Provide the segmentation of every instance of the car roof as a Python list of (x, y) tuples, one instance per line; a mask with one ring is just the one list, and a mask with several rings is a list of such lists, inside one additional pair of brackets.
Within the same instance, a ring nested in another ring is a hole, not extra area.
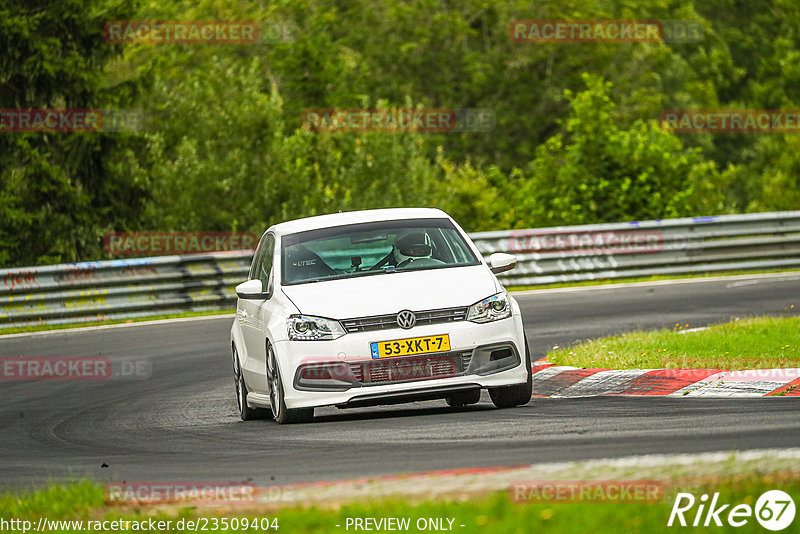
[(379, 209), (343, 212), (310, 217), (288, 221), (274, 225), (269, 230), (279, 235), (284, 235), (309, 230), (369, 222), (426, 218), (450, 218), (447, 214), (441, 210), (433, 208), (391, 208), (387, 209)]

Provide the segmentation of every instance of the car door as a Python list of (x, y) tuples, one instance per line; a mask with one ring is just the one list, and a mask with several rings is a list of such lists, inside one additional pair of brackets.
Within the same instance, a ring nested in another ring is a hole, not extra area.
[[(246, 354), (242, 364), (245, 380), (250, 387), (257, 392), (262, 393), (267, 392), (266, 379), (266, 326), (269, 312), (268, 307), (269, 299), (239, 299), (237, 314), (242, 328), (242, 333), (246, 347)], [(275, 237), (272, 233), (266, 233), (261, 239), (252, 263), (248, 279), (259, 279), (262, 283), (262, 288), (265, 292), (271, 289), (271, 280), (274, 257)]]

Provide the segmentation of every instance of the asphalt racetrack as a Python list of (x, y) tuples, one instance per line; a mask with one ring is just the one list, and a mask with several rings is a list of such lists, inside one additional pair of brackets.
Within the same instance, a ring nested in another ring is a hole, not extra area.
[[(314, 424), (280, 426), (271, 421), (241, 422), (236, 413), (228, 340), (232, 317), (0, 338), (0, 356), (101, 356), (113, 359), (147, 359), (152, 365), (152, 376), (142, 380), (0, 382), (0, 484), (6, 487), (86, 476), (102, 481), (254, 481), (259, 486), (477, 466), (501, 466), (655, 453), (671, 453), (797, 446), (800, 429), (800, 404), (793, 398), (732, 399), (611, 397), (572, 399), (534, 399), (525, 407), (496, 411), (486, 397), (476, 407), (448, 408), (443, 401), (349, 410), (317, 409)], [(800, 310), (800, 273), (517, 293), (534, 357), (541, 357), (551, 347), (639, 328), (673, 327), (677, 323), (697, 327), (738, 317), (761, 315), (797, 315)]]

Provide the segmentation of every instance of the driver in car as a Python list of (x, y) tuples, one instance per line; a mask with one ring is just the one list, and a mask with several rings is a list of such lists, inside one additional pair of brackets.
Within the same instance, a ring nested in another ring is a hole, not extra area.
[(415, 232), (406, 235), (398, 239), (393, 245), (391, 256), (390, 264), (398, 268), (413, 267), (422, 267), (441, 264), (441, 261), (432, 258), (433, 251), (430, 238), (425, 232)]

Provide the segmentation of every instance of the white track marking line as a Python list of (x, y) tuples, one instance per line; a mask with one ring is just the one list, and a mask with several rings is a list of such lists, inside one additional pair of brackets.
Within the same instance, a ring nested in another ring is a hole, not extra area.
[(636, 370), (614, 370), (600, 371), (584, 378), (566, 388), (552, 398), (581, 397), (614, 394), (621, 392), (631, 381), (647, 373), (652, 371), (652, 369), (640, 369)]
[(21, 333), (0, 335), (0, 340), (13, 338), (70, 333), (91, 331), (140, 326), (144, 326), (165, 324), (187, 322), (228, 318), (232, 320), (235, 318), (235, 314), (220, 314), (216, 315), (211, 315), (191, 317), (164, 319), (106, 325), (90, 326), (70, 328)]
[(747, 280), (726, 284), (726, 288), (732, 288), (750, 285), (755, 285), (766, 282), (773, 281), (792, 281), (800, 279), (795, 276), (786, 276), (785, 278), (779, 277), (774, 277), (778, 280), (769, 280), (759, 279)]
[(670, 396), (688, 396), (695, 397), (699, 396), (716, 397), (756, 397), (763, 396), (787, 384), (800, 377), (800, 369), (796, 368), (786, 369), (765, 369), (730, 371), (721, 372), (710, 376), (693, 384), (687, 386), (669, 395)]
[(609, 284), (604, 284), (588, 286), (542, 289), (535, 289), (520, 291), (513, 291), (512, 296), (523, 295), (562, 292), (569, 292), (592, 291), (608, 289), (645, 287), (686, 284), (710, 282), (722, 282), (728, 280), (755, 280), (756, 282), (767, 281), (789, 281), (800, 280), (800, 274), (795, 275), (791, 273), (764, 273), (766, 274), (746, 275), (737, 275), (714, 277), (691, 278), (683, 279), (636, 282)]
[(712, 384), (708, 384), (689, 393), (685, 396), (696, 397), (762, 397), (781, 386), (782, 384), (764, 381), (742, 382), (729, 382), (721, 381)]

